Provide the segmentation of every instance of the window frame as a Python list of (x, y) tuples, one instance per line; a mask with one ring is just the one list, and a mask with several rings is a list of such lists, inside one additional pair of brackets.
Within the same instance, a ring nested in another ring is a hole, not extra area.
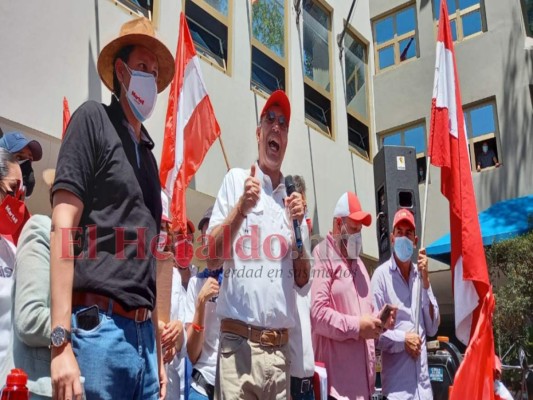
[[(367, 112), (367, 116), (366, 118), (350, 107), (346, 104), (347, 122), (348, 131), (350, 128), (350, 124), (348, 116), (355, 119), (360, 123), (366, 126), (368, 133), (368, 155), (366, 158), (356, 146), (352, 145), (349, 139), (349, 131), (348, 134), (348, 146), (350, 151), (367, 162), (372, 162), (373, 158), (373, 147), (371, 123), (371, 116), (372, 112), (370, 98), (370, 82), (369, 55), (370, 43), (363, 36), (359, 34), (355, 28), (350, 25), (347, 25), (346, 35), (350, 35), (353, 40), (358, 42), (364, 46), (365, 50), (365, 58), (363, 62), (365, 70), (364, 72), (365, 80), (365, 93)], [(347, 87), (346, 82), (348, 79), (344, 78), (344, 85), (345, 93), (347, 93)], [(345, 61), (343, 67), (345, 77), (347, 73), (345, 69)], [(345, 58), (346, 56), (346, 46), (344, 42), (345, 52)], [(345, 103), (349, 100), (345, 97)], [(354, 70), (355, 75), (358, 70)], [(346, 36), (344, 40), (346, 41)]]
[[(476, 144), (482, 142), (493, 139), (496, 146), (496, 153), (499, 165), (503, 166), (501, 147), (499, 125), (497, 105), (495, 97), (491, 97), (474, 102), (463, 106), (463, 112), (466, 130), (466, 138), (468, 142), (468, 147), (469, 151), (471, 168), (472, 172), (477, 172), (477, 155), (475, 152), (475, 148)], [(490, 132), (476, 137), (470, 136), (469, 132), (472, 132), (472, 126), (470, 112), (472, 111), (488, 105), (493, 105), (493, 119), (495, 130), (494, 132)], [(483, 168), (480, 172), (491, 170), (496, 168), (495, 166)]]
[[(228, 0), (228, 14), (226, 17), (204, 0), (182, 0), (182, 9), (187, 20), (190, 20), (189, 16), (185, 12), (187, 2), (191, 2), (205, 12), (210, 16), (226, 27), (227, 31), (227, 49), (226, 53), (225, 67), (221, 67), (215, 59), (196, 48), (196, 44), (193, 40), (198, 57), (218, 70), (229, 76), (232, 76), (232, 56), (231, 58), (233, 42), (232, 37), (233, 26), (232, 22), (233, 8), (233, 0)], [(208, 29), (208, 26), (203, 28)]]
[(533, 29), (532, 31), (529, 27), (529, 23), (526, 9), (526, 5), (525, 1), (527, 0), (521, 0), (521, 5), (523, 17), (524, 27), (525, 31), (525, 35), (528, 37), (533, 38)]
[[(329, 85), (330, 89), (329, 92), (324, 89), (303, 73), (304, 87), (304, 93), (306, 85), (330, 102), (331, 119), (331, 127), (327, 127), (326, 130), (308, 117), (305, 107), (305, 103), (308, 99), (304, 96), (304, 120), (306, 125), (312, 128), (328, 138), (334, 141), (336, 140), (335, 129), (335, 121), (334, 96), (333, 92), (335, 88), (333, 70), (334, 66), (333, 61), (334, 56), (332, 43), (333, 33), (332, 35), (333, 23), (333, 9), (326, 3), (321, 0), (309, 0), (311, 1), (328, 14), (328, 67)], [(301, 19), (302, 23), (302, 42), (304, 33), (303, 32), (305, 21), (304, 14), (305, 10), (302, 9), (302, 15)], [(309, 101), (313, 102), (310, 98)]]
[[(282, 89), (287, 92), (287, 87), (289, 67), (288, 47), (289, 43), (288, 37), (289, 33), (289, 14), (291, 10), (289, 0), (278, 0), (283, 3), (284, 9), (284, 19), (283, 23), (284, 31), (284, 57), (282, 58), (253, 36), (253, 5), (250, 3), (250, 38), (251, 36), (250, 45), (250, 72), (252, 72), (253, 54), (253, 48), (255, 48), (280, 66), (284, 69), (284, 78), (285, 88)], [(254, 92), (265, 98), (268, 98), (270, 94), (264, 90), (258, 85), (252, 81), (252, 74), (250, 77), (250, 89)]]
[[(404, 4), (376, 17), (371, 20), (372, 26), (375, 67), (376, 74), (381, 72), (390, 70), (401, 65), (415, 60), (419, 58), (419, 41), (418, 16), (416, 2), (413, 1), (406, 4)], [(397, 34), (396, 14), (406, 10), (411, 7), (414, 9), (415, 23), (414, 30), (405, 33), (399, 36)], [(393, 18), (393, 25), (394, 35), (392, 39), (380, 44), (377, 43), (377, 35), (376, 26), (378, 22), (392, 16)], [(400, 42), (410, 38), (415, 37), (415, 56), (401, 61)], [(393, 46), (394, 54), (394, 63), (384, 68), (380, 68), (379, 55), (379, 50), (392, 46)]]
[[(398, 126), (378, 134), (379, 141), (378, 145), (380, 150), (384, 145), (385, 147), (384, 139), (389, 136), (400, 134), (401, 141), (400, 146), (405, 146), (405, 132), (412, 129), (419, 127), (423, 127), (424, 134), (425, 152), (415, 153), (415, 157), (418, 166), (418, 159), (424, 159), (425, 164), (424, 177), (424, 181), (418, 181), (418, 185), (425, 184), (427, 178), (428, 170), (429, 166), (427, 162), (427, 156), (429, 140), (427, 126), (425, 118), (423, 118), (406, 124)], [(417, 179), (418, 177), (418, 169), (417, 171)], [(430, 184), (431, 180), (427, 183)]]
[[(472, 5), (464, 9), (459, 9), (459, 0), (453, 0), (456, 4), (456, 9), (454, 13), (449, 14), (449, 19), (450, 23), (455, 20), (456, 28), (456, 40), (454, 40), (454, 43), (458, 43), (478, 36), (484, 33), (488, 30), (487, 25), (485, 9), (484, 0), (479, 0), (478, 4)], [(465, 37), (463, 30), (463, 21), (464, 16), (469, 14), (479, 9), (480, 13), (481, 23), (481, 31), (475, 33)], [(438, 36), (438, 28), (439, 20), (435, 17), (437, 16), (435, 6), (435, 2), (441, 0), (432, 0), (434, 18), (435, 35)]]
[[(150, 20), (153, 25), (154, 21), (154, 15), (156, 12), (156, 4), (154, 4), (160, 0), (151, 0), (152, 4), (152, 10), (147, 10), (132, 3), (131, 1), (127, 0), (111, 0), (115, 5), (123, 9), (131, 15), (137, 15), (135, 16), (145, 17)], [(142, 11), (146, 10), (146, 13)]]

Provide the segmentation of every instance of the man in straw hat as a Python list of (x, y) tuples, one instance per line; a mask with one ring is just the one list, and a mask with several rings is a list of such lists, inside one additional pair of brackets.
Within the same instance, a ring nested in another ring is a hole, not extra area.
[(156, 38), (151, 22), (143, 17), (123, 24), (119, 37), (103, 48), (98, 59), (98, 71), (103, 83), (114, 93), (110, 106), (91, 101), (86, 102), (72, 115), (60, 150), (54, 184), (52, 188), (53, 202), (51, 237), (51, 288), (52, 352), (51, 373), (55, 399), (81, 399), (80, 375), (85, 378), (84, 389), (88, 399), (164, 399), (166, 388), (166, 376), (158, 358), (161, 350), (152, 319), (155, 320), (156, 276), (154, 251), (161, 223), (162, 208), (157, 164), (152, 152), (154, 144), (142, 123), (153, 111), (157, 95), (170, 83), (174, 74), (174, 60), (166, 46)]

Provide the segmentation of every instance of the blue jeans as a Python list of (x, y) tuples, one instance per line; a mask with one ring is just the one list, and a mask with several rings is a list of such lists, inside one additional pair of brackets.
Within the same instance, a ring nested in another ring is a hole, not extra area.
[(312, 384), (313, 378), (311, 377), (303, 380), (303, 383), (301, 378), (291, 377), (291, 396), (292, 400), (314, 400), (315, 398)]
[(141, 323), (116, 315), (107, 314), (104, 309), (99, 312), (100, 322), (95, 328), (88, 330), (77, 328), (75, 315), (87, 307), (78, 307), (73, 310), (72, 321), (72, 346), (82, 375), (85, 379), (84, 388), (87, 400), (97, 399), (102, 400), (130, 399), (135, 400), (157, 400), (159, 396), (159, 378), (154, 327), (150, 319)]
[(208, 400), (208, 397), (204, 395), (203, 395), (197, 391), (192, 387), (190, 387), (189, 396), (188, 395), (188, 400)]

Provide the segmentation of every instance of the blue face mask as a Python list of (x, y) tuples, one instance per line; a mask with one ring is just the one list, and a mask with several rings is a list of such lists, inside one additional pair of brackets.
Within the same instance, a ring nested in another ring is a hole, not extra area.
[(396, 256), (400, 261), (405, 262), (411, 259), (414, 249), (413, 242), (409, 239), (404, 236), (402, 237), (396, 237), (394, 241), (394, 252)]

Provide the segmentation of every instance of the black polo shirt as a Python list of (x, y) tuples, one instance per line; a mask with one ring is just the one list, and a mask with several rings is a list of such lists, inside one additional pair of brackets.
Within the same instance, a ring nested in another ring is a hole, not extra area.
[(133, 139), (125, 123), (125, 117), (118, 101), (114, 97), (110, 106), (91, 101), (86, 102), (76, 110), (69, 123), (59, 154), (53, 192), (63, 189), (75, 194), (85, 205), (79, 225), (80, 230), (79, 243), (74, 245), (74, 252), (77, 257), (74, 262), (74, 291), (97, 293), (114, 299), (127, 309), (143, 307), (154, 308), (156, 295), (156, 271), (152, 243), (157, 241), (162, 215), (161, 192), (157, 164), (152, 152), (154, 145), (143, 126), (143, 140), (137, 144)]

